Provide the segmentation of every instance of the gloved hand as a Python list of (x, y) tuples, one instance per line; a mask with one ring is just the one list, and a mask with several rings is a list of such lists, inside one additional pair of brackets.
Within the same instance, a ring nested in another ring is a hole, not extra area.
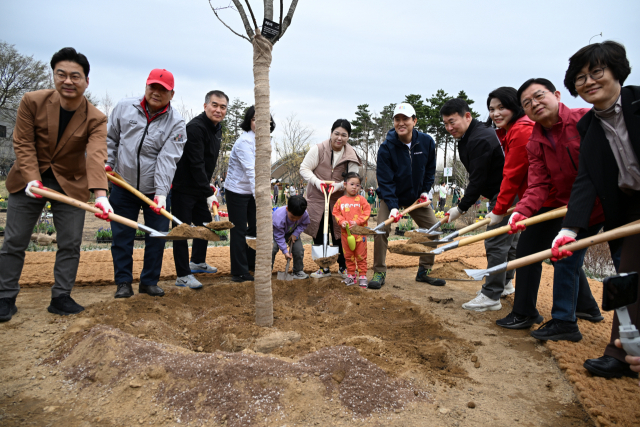
[(511, 230), (507, 233), (510, 234), (514, 234), (518, 232), (524, 231), (526, 229), (526, 225), (521, 224), (517, 225), (518, 222), (528, 219), (529, 218), (517, 212), (513, 212), (509, 220), (508, 224), (511, 228)]
[(332, 184), (333, 190), (334, 193), (339, 191), (343, 191), (344, 189), (344, 182), (340, 182)]
[(394, 222), (396, 223), (399, 222), (402, 217), (403, 216), (399, 213), (398, 209), (395, 208), (390, 211), (389, 219), (390, 218), (394, 218)]
[(102, 210), (102, 214), (98, 213), (94, 213), (95, 217), (105, 220), (110, 223), (109, 214), (110, 212), (113, 213), (113, 209), (110, 204), (106, 196), (96, 198), (95, 207)]
[[(112, 166), (106, 165), (105, 166), (105, 173), (112, 176), (115, 176), (115, 173), (111, 167)], [(115, 185), (122, 188), (121, 186), (113, 182), (109, 181), (110, 182), (114, 185)]]
[(38, 180), (34, 180), (29, 182), (26, 187), (25, 190), (26, 195), (33, 198), (42, 198), (42, 196), (31, 192), (31, 188), (34, 187), (41, 189), (45, 189), (44, 188), (43, 184), (39, 181)]
[(161, 215), (161, 209), (165, 209), (166, 207), (166, 196), (158, 195), (157, 194), (154, 198), (154, 203), (158, 206), (156, 207), (151, 207), (151, 208), (156, 214)]
[(577, 236), (577, 233), (569, 229), (563, 228), (558, 234), (555, 238), (552, 243), (552, 256), (551, 261), (557, 262), (563, 258), (568, 257), (573, 255), (573, 252), (566, 250), (560, 250), (559, 248), (565, 245), (576, 241), (575, 237)]
[(421, 193), (419, 200), (419, 203), (423, 203), (428, 201), (429, 200), (428, 195), (428, 193)]
[(213, 205), (214, 205), (218, 208), (219, 208), (219, 204), (217, 200), (215, 193), (214, 195), (208, 197), (206, 201), (207, 203), (208, 209), (213, 209)]
[(449, 217), (447, 223), (452, 223), (459, 218), (462, 214), (462, 213), (458, 207), (453, 207), (445, 214)]
[(490, 212), (487, 216), (490, 220), (489, 226), (491, 226), (495, 225), (499, 223), (503, 220), (504, 216), (505, 215), (501, 215), (495, 214), (492, 212)]
[(320, 185), (320, 191), (323, 192), (329, 193), (334, 188), (333, 184), (327, 184), (323, 182)]

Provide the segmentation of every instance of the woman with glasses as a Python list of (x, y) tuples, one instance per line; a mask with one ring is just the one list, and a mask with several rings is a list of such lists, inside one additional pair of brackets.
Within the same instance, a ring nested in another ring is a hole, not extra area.
[[(605, 230), (610, 230), (640, 219), (640, 86), (622, 86), (631, 70), (624, 46), (611, 40), (587, 46), (581, 49), (570, 58), (564, 82), (566, 87), (574, 97), (578, 95), (593, 107), (578, 123), (581, 140), (579, 172), (572, 190), (568, 211), (561, 230), (554, 241), (552, 250), (557, 258), (572, 254), (557, 248), (578, 239), (582, 231), (588, 228), (589, 219), (594, 202), (599, 198), (602, 202)], [(639, 375), (630, 369), (624, 349), (615, 347), (614, 342), (619, 336), (619, 321), (616, 313), (613, 321), (611, 337), (602, 357), (585, 361), (584, 367), (594, 375), (609, 378), (626, 376), (635, 378)], [(618, 272), (640, 272), (640, 234), (610, 242), (611, 252), (619, 255)], [(640, 327), (640, 302), (627, 306), (632, 323)], [(618, 264), (617, 255), (613, 264)], [(575, 253), (567, 259), (575, 257)]]
[[(323, 244), (323, 231), (325, 203), (323, 187), (327, 193), (333, 187), (333, 191), (330, 201), (329, 213), (331, 217), (329, 221), (329, 234), (334, 245), (338, 245), (340, 249), (338, 261), (341, 277), (346, 278), (346, 264), (341, 243), (340, 229), (331, 213), (336, 200), (344, 194), (343, 172), (353, 172), (358, 173), (361, 162), (354, 150), (348, 142), (351, 131), (351, 124), (345, 119), (339, 119), (334, 122), (329, 139), (312, 147), (306, 155), (300, 167), (300, 174), (308, 184), (306, 192), (306, 196), (308, 203), (307, 211), (311, 221), (305, 232), (314, 238), (314, 244), (319, 245)], [(329, 268), (324, 268), (310, 275), (314, 278), (322, 278), (331, 276)], [(324, 187), (324, 181), (333, 181), (334, 184)]]

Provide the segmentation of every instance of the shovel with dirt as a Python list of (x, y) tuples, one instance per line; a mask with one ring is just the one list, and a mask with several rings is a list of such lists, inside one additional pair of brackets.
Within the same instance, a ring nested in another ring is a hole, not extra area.
[(213, 204), (214, 221), (207, 223), (202, 224), (207, 228), (213, 230), (225, 230), (230, 229), (234, 227), (233, 223), (227, 220), (221, 221), (217, 205)]
[[(328, 268), (336, 262), (339, 256), (339, 247), (328, 245), (328, 228), (329, 214), (330, 198), (333, 191), (333, 181), (324, 181), (325, 186), (322, 186), (322, 190), (325, 201), (324, 221), (323, 228), (323, 245), (312, 245), (312, 258), (317, 265), (322, 268)], [(329, 192), (326, 191), (326, 185), (329, 186)]]
[[(284, 272), (280, 272), (280, 270), (277, 274), (277, 279), (279, 280), (288, 281), (292, 281), (293, 279), (293, 274), (289, 274), (289, 268), (291, 260), (291, 258), (287, 258), (286, 266)], [(292, 245), (288, 244), (289, 254), (291, 254), (291, 246)]]
[[(389, 218), (372, 229), (368, 227), (364, 227), (358, 225), (351, 227), (351, 232), (357, 235), (366, 235), (385, 234), (384, 228), (394, 222), (395, 218)], [(428, 201), (421, 203), (418, 200), (398, 214), (405, 216), (404, 215), (416, 209), (429, 206), (432, 202)], [(441, 232), (437, 232), (432, 235), (442, 234)]]

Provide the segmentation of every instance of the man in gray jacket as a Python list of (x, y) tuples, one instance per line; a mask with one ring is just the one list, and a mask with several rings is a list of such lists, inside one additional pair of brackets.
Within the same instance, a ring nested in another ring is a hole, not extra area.
[[(116, 214), (136, 221), (142, 207), (145, 225), (160, 231), (168, 231), (169, 220), (160, 215), (160, 208), (170, 209), (169, 194), (177, 163), (181, 157), (187, 137), (185, 123), (179, 112), (171, 107), (170, 102), (174, 95), (174, 77), (168, 70), (153, 69), (147, 80), (143, 98), (127, 98), (120, 101), (113, 110), (109, 119), (107, 140), (108, 158), (105, 168), (107, 173), (117, 172), (129, 184), (153, 200), (158, 207), (152, 209), (140, 199), (126, 190), (117, 186), (112, 187), (110, 202)], [(127, 298), (133, 295), (132, 280), (134, 229), (112, 222), (112, 255), (114, 263), (115, 282), (117, 286), (115, 298)], [(146, 293), (152, 296), (164, 296), (164, 291), (157, 285), (161, 271), (165, 240), (147, 237), (145, 239), (145, 248), (143, 268), (140, 276), (139, 293)]]

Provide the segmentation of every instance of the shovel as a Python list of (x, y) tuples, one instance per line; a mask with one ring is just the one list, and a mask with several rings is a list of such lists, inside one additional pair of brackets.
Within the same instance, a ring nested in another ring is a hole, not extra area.
[(355, 237), (351, 234), (349, 227), (349, 224), (346, 224), (346, 229), (348, 237), (347, 239), (348, 245), (351, 251), (355, 251), (356, 247), (356, 241)]
[[(473, 224), (463, 228), (455, 231), (439, 241), (439, 243), (444, 243), (453, 241), (453, 239), (457, 237), (465, 234), (475, 230), (490, 223), (490, 218), (486, 218)], [(512, 214), (515, 209), (515, 206), (509, 209), (504, 216)]]
[[(484, 233), (464, 239), (456, 241), (430, 252), (433, 254), (440, 254), (446, 251), (461, 247), (480, 241), (506, 233), (511, 230), (510, 224)], [(517, 223), (518, 224), (522, 224), (527, 226), (537, 224), (548, 220), (560, 218), (565, 216), (567, 211), (567, 207), (563, 207), (545, 213), (540, 215), (537, 215)]]
[[(277, 279), (279, 280), (288, 281), (292, 281), (293, 279), (293, 275), (289, 273), (289, 268), (291, 260), (290, 258), (287, 258), (286, 266), (284, 272), (280, 272), (280, 270), (277, 274)], [(290, 254), (291, 252), (291, 247), (292, 246), (288, 245), (289, 251)]]
[[(328, 231), (329, 209), (330, 198), (333, 191), (332, 187), (327, 194), (325, 187), (323, 190), (323, 195), (325, 199), (324, 224), (323, 227), (323, 245), (312, 245), (312, 257), (314, 261), (324, 258), (330, 258), (339, 254), (339, 247), (335, 246), (328, 246)], [(324, 181), (325, 184), (333, 184), (333, 181)]]
[[(45, 189), (33, 188), (32, 192), (40, 195), (46, 198), (58, 201), (85, 210), (89, 212), (103, 214), (102, 210), (67, 196), (45, 187)], [(109, 219), (135, 229), (137, 230), (141, 230), (148, 234), (153, 238), (160, 238), (167, 239), (167, 233), (158, 231), (113, 213), (109, 213)]]
[[(488, 269), (466, 269), (464, 272), (477, 281), (481, 280), (485, 277), (496, 274), (523, 267), (552, 257), (552, 250), (549, 249), (511, 261), (506, 262)], [(579, 240), (561, 247), (562, 250), (575, 251), (598, 244), (640, 233), (640, 220), (628, 224), (603, 233), (597, 234), (589, 238)]]
[[(432, 203), (428, 200), (426, 202), (420, 203), (417, 201), (399, 213), (404, 216), (406, 214), (418, 208), (427, 207)], [(382, 229), (390, 224), (396, 220), (393, 218), (389, 218), (383, 222), (377, 225), (372, 231), (376, 232), (376, 234), (383, 234), (387, 233)], [(432, 235), (442, 234), (441, 232), (437, 232)]]

